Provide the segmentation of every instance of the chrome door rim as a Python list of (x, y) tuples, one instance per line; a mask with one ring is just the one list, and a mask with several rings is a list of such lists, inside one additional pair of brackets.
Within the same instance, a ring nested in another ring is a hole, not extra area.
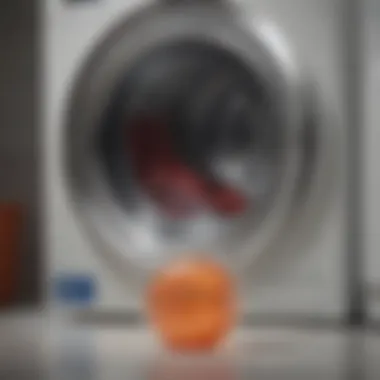
[(69, 180), (66, 187), (73, 202), (76, 215), (95, 244), (98, 251), (117, 260), (124, 269), (136, 268), (145, 271), (166, 261), (170, 257), (156, 256), (147, 256), (145, 262), (135, 258), (134, 253), (125, 248), (127, 241), (125, 237), (125, 215), (113, 201), (99, 171), (96, 161), (91, 155), (87, 154), (86, 144), (93, 132), (105, 103), (107, 95), (128, 63), (151, 46), (181, 37), (207, 39), (224, 47), (243, 59), (265, 76), (271, 75), (276, 77), (276, 89), (279, 94), (283, 94), (281, 100), (286, 118), (286, 141), (288, 153), (279, 197), (267, 219), (257, 231), (238, 248), (233, 260), (226, 259), (229, 266), (243, 268), (268, 248), (283, 228), (292, 209), (294, 193), (297, 187), (297, 178), (300, 168), (298, 138), (301, 129), (302, 103), (300, 84), (302, 79), (300, 71), (288, 46), (284, 43), (280, 46), (273, 43), (273, 36), (269, 36), (259, 20), (249, 20), (248, 26), (237, 12), (231, 20), (230, 10), (212, 6), (179, 6), (174, 8), (159, 7), (146, 9), (132, 23), (129, 18), (111, 32), (106, 40), (101, 43), (79, 73), (69, 106), (67, 123), (65, 127), (65, 154), (63, 166)]

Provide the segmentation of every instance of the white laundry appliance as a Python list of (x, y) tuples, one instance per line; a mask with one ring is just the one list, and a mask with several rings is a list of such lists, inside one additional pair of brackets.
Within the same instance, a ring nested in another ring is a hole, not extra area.
[(153, 269), (185, 252), (205, 251), (223, 261), (238, 275), (245, 310), (257, 315), (316, 316), (338, 319), (346, 312), (345, 275), (347, 220), (346, 195), (346, 104), (347, 76), (345, 63), (346, 35), (346, 1), (342, 0), (86, 0), (44, 0), (44, 121), (43, 125), (45, 246), (47, 257), (48, 301), (50, 305), (103, 312), (124, 312), (140, 310), (144, 283)]

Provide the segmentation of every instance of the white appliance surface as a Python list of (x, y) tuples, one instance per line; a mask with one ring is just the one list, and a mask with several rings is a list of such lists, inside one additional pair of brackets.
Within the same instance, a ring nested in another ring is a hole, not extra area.
[[(279, 26), (301, 59), (310, 69), (322, 98), (329, 108), (324, 111), (332, 116), (331, 127), (340, 130), (340, 141), (335, 190), (315, 239), (304, 247), (295, 245), (293, 252), (275, 252), (275, 259), (268, 267), (258, 268), (258, 273), (252, 280), (252, 303), (245, 306), (259, 313), (301, 314), (320, 315), (335, 318), (342, 316), (345, 305), (343, 270), (345, 257), (345, 166), (343, 160), (345, 143), (344, 102), (345, 76), (343, 56), (345, 47), (344, 12), (345, 0), (240, 0), (239, 4), (247, 15), (267, 17)], [(101, 310), (123, 310), (139, 305), (139, 297), (135, 297), (121, 284), (99, 258), (74, 216), (69, 202), (64, 191), (65, 179), (60, 168), (62, 145), (61, 137), (64, 111), (70, 87), (74, 83), (77, 70), (96, 42), (118, 21), (127, 15), (140, 4), (141, 0), (118, 0), (80, 1), (44, 0), (44, 80), (45, 84), (44, 99), (44, 124), (43, 131), (44, 145), (45, 185), (44, 202), (46, 231), (45, 240), (48, 263), (47, 267), (49, 285), (58, 273), (81, 273), (94, 275), (97, 280), (98, 298), (95, 307)], [(322, 348), (319, 352), (328, 360), (328, 351)], [(323, 342), (322, 347), (329, 347)]]

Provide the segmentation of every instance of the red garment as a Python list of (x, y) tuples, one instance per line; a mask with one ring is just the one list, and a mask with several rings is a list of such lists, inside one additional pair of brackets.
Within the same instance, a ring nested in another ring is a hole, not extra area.
[(210, 183), (195, 171), (188, 168), (179, 158), (174, 151), (169, 131), (167, 127), (154, 120), (141, 120), (133, 126), (131, 136), (128, 143), (132, 153), (132, 158), (138, 179), (146, 191), (156, 202), (162, 210), (171, 216), (178, 217), (185, 217), (191, 215), (205, 205), (222, 214), (230, 216), (242, 213), (246, 207), (246, 199), (237, 191), (220, 184)]

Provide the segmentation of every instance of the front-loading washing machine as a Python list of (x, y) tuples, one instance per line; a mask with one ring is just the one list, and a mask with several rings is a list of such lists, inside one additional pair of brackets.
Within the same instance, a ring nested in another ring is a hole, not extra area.
[(225, 263), (237, 277), (245, 311), (256, 315), (317, 316), (340, 318), (345, 310), (344, 267), (346, 235), (346, 110), (344, 93), (347, 83), (345, 60), (346, 37), (346, 0), (109, 0), (85, 1), (45, 0), (44, 5), (44, 121), (43, 126), (45, 245), (47, 258), (48, 304), (97, 312), (131, 312), (140, 310), (144, 286), (152, 271), (186, 252), (203, 252)]

